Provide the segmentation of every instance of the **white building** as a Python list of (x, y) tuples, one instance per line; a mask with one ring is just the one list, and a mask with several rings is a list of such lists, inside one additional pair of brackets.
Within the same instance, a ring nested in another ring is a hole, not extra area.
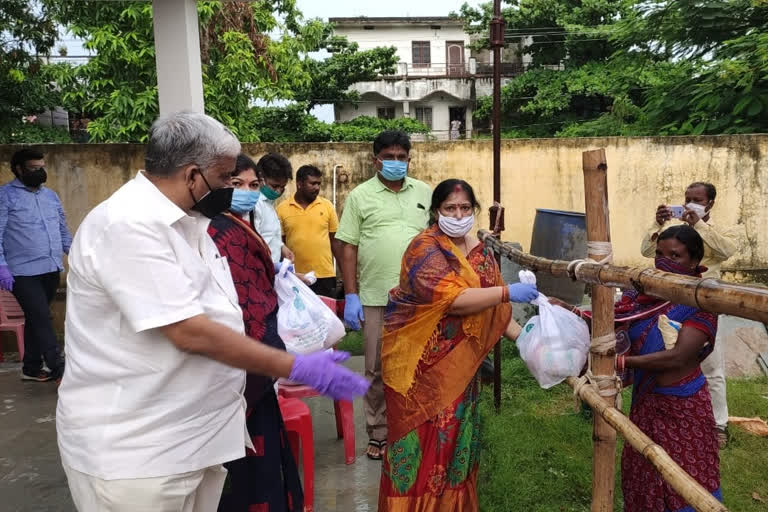
[[(337, 34), (359, 44), (361, 51), (383, 46), (395, 46), (399, 60), (395, 74), (381, 77), (377, 80), (357, 83), (351, 87), (360, 94), (360, 103), (338, 105), (335, 109), (335, 120), (346, 121), (362, 115), (385, 118), (413, 117), (430, 127), (435, 138), (445, 140), (450, 138), (451, 121), (457, 120), (461, 122), (460, 136), (470, 138), (473, 131), (472, 115), (477, 97), (491, 95), (492, 81), (491, 53), (485, 50), (474, 55), (470, 48), (470, 36), (463, 29), (462, 20), (447, 17), (357, 17), (353, 18), (329, 18)], [(522, 72), (522, 66), (513, 48), (504, 51), (503, 75), (510, 76)]]

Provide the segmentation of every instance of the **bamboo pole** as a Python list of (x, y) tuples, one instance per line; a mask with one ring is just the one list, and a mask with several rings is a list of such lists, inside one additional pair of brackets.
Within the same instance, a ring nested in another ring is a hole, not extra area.
[(633, 268), (587, 263), (580, 264), (576, 276), (568, 270), (570, 262), (566, 261), (545, 259), (525, 253), (492, 237), (488, 231), (480, 230), (479, 236), (486, 246), (524, 267), (537, 271), (542, 271), (557, 277), (574, 277), (583, 282), (627, 289), (634, 288), (653, 296), (679, 304), (689, 305), (712, 313), (726, 314), (768, 323), (768, 288), (729, 283), (711, 278), (699, 278), (663, 272), (652, 268)]
[[(632, 447), (640, 453), (657, 469), (664, 480), (684, 499), (699, 512), (727, 512), (729, 510), (689, 475), (658, 445), (629, 420), (622, 412), (605, 402), (595, 389), (589, 385), (585, 385), (580, 388), (579, 396), (593, 408), (594, 412), (620, 433)], [(574, 377), (569, 377), (566, 381), (575, 390), (580, 381)]]
[[(610, 243), (610, 231), (607, 182), (607, 163), (604, 149), (583, 152), (583, 165), (586, 209), (586, 225), (588, 244), (588, 257), (595, 261), (601, 261), (606, 255), (606, 251), (595, 247), (594, 242)], [(593, 419), (593, 473), (592, 512), (612, 512), (614, 499), (616, 447), (616, 432), (601, 415), (594, 414)], [(606, 375), (611, 378), (611, 385), (615, 384), (615, 339), (613, 345), (603, 349), (598, 346), (598, 338), (614, 334), (614, 289), (598, 285), (592, 288), (592, 344), (589, 356), (592, 374), (599, 378)], [(614, 396), (605, 396), (605, 400), (614, 400), (616, 391), (614, 387)]]

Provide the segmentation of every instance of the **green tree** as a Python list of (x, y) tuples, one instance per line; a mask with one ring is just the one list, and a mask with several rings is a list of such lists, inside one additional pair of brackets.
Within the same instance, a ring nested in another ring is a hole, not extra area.
[(426, 125), (411, 118), (403, 118), (387, 120), (364, 116), (342, 123), (325, 123), (308, 113), (306, 103), (297, 103), (282, 107), (259, 107), (251, 109), (247, 115), (258, 140), (274, 142), (315, 142), (338, 141), (371, 141), (383, 130), (400, 130), (410, 133), (428, 134), (430, 130)]
[(47, 109), (55, 107), (59, 100), (59, 95), (52, 81), (52, 67), (45, 64), (42, 58), (48, 55), (56, 40), (58, 34), (55, 23), (50, 18), (48, 10), (38, 3), (25, 0), (4, 0), (0, 5), (0, 93), (0, 142), (36, 142), (42, 134), (49, 133), (61, 140), (67, 140), (66, 132), (59, 130), (53, 130), (22, 122), (22, 116), (37, 114)]
[(666, 58), (672, 60), (688, 62), (690, 72), (679, 80), (667, 82), (650, 90), (644, 111), (651, 131), (658, 134), (694, 134), (747, 133), (768, 132), (768, 3), (762, 0), (674, 0), (640, 4), (637, 9), (641, 15), (621, 25), (619, 35), (627, 49), (624, 53), (632, 53), (650, 59)]
[[(293, 0), (267, 0), (246, 2), (208, 1), (198, 2), (201, 37), (201, 56), (206, 112), (229, 126), (243, 141), (274, 140), (266, 137), (287, 137), (294, 126), (297, 106), (283, 108), (254, 106), (255, 101), (294, 100), (307, 111), (321, 101), (330, 103), (357, 99), (347, 88), (356, 81), (370, 79), (381, 73), (390, 71), (395, 60), (393, 47), (360, 52), (356, 45), (333, 35), (331, 26), (316, 19), (304, 20)], [(151, 3), (136, 1), (107, 2), (97, 1), (73, 2), (65, 0), (46, 0), (57, 20), (86, 41), (84, 45), (96, 54), (86, 65), (59, 70), (58, 81), (64, 92), (65, 106), (75, 111), (87, 113), (92, 120), (87, 129), (92, 139), (102, 141), (144, 141), (152, 121), (158, 114), (157, 84)], [(324, 61), (313, 60), (307, 54), (326, 48), (332, 55)], [(277, 120), (283, 120), (283, 125), (272, 124)], [(318, 128), (310, 132), (324, 132)]]
[[(221, 120), (240, 136), (246, 138), (250, 127), (239, 119), (255, 99), (291, 98), (291, 91), (308, 83), (309, 75), (302, 65), (302, 53), (316, 47), (325, 32), (323, 24), (316, 20), (301, 24), (301, 15), (296, 9), (294, 0), (267, 0), (256, 2), (203, 1), (197, 5), (201, 26), (201, 53), (206, 111)], [(84, 46), (96, 53), (87, 64), (64, 70), (58, 76), (67, 109), (88, 113), (93, 120), (87, 128), (94, 141), (144, 141), (151, 123), (158, 113), (157, 84), (151, 3), (138, 1), (103, 2), (99, 1), (72, 2), (64, 0), (45, 0), (58, 21), (64, 25), (75, 35), (85, 40)], [(266, 34), (280, 32), (280, 37), (273, 38)]]
[[(546, 137), (566, 133), (580, 133), (584, 124), (584, 134), (594, 135), (630, 133), (643, 122), (641, 108), (644, 103), (644, 92), (649, 85), (663, 79), (675, 67), (659, 60), (651, 61), (626, 54), (618, 62), (611, 57), (624, 46), (614, 38), (617, 21), (634, 17), (634, 0), (601, 0), (586, 2), (579, 0), (516, 0), (506, 3), (503, 13), (507, 25), (506, 40), (517, 44), (521, 55), (530, 60), (530, 66), (519, 76), (514, 78), (502, 90), (503, 121), (502, 130), (506, 137)], [(477, 8), (464, 4), (459, 12), (468, 30), (482, 34), (486, 33), (491, 16), (490, 3)], [(480, 98), (476, 115), (481, 119), (490, 117), (491, 98)]]
[[(531, 68), (502, 89), (503, 133), (509, 137), (729, 133), (762, 132), (768, 130), (768, 36), (768, 3), (762, 0), (600, 0), (589, 2), (577, 0), (519, 0), (507, 3), (504, 13), (509, 28), (507, 36), (514, 39), (530, 33), (530, 43), (520, 50), (531, 59)], [(491, 17), (488, 6), (477, 9), (464, 4), (460, 13), (469, 29), (483, 33)], [(477, 114), (480, 119), (490, 117), (491, 98), (480, 98)]]
[(380, 75), (393, 73), (398, 60), (395, 47), (381, 47), (359, 52), (359, 45), (344, 38), (330, 34), (321, 47), (332, 54), (325, 60), (306, 59), (305, 64), (311, 78), (308, 84), (297, 91), (294, 96), (296, 100), (305, 102), (309, 110), (319, 104), (337, 104), (343, 102), (353, 102), (359, 99), (358, 92), (348, 90), (354, 83), (373, 80)]

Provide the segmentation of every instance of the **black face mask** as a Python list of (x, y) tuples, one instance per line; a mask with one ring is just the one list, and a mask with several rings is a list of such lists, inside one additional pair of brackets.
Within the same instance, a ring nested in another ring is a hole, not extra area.
[(192, 209), (197, 211), (211, 219), (224, 212), (230, 209), (234, 189), (230, 187), (224, 188), (212, 189), (202, 173), (198, 171), (201, 176), (208, 187), (210, 192), (203, 196), (200, 200), (196, 200), (190, 189), (190, 194), (195, 203)]
[(47, 174), (45, 169), (42, 167), (34, 170), (30, 170), (22, 169), (19, 179), (25, 186), (32, 188), (36, 188), (47, 181)]

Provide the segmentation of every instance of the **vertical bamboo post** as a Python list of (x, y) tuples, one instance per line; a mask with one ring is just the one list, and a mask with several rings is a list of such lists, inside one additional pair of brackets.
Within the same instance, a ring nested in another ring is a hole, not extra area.
[[(589, 242), (610, 242), (610, 231), (607, 186), (607, 163), (604, 149), (583, 152), (583, 166), (585, 193), (587, 237)], [(591, 508), (592, 512), (613, 512), (615, 477), (616, 432), (600, 414), (594, 414), (593, 435), (594, 448), (593, 465), (593, 499)], [(615, 376), (615, 347), (602, 355), (594, 351), (596, 338), (614, 333), (614, 296), (613, 289), (608, 287), (592, 285), (592, 329), (593, 349), (590, 353), (591, 372), (596, 376)], [(600, 261), (606, 256), (589, 247), (589, 258)]]

